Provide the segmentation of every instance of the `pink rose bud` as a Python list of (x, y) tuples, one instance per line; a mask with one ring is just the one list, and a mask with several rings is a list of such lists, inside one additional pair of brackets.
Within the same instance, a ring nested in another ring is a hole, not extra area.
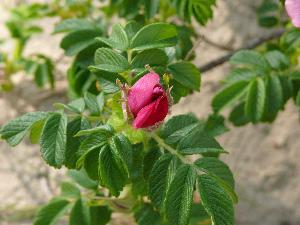
[(153, 72), (150, 72), (137, 81), (129, 90), (128, 95), (128, 102), (129, 108), (132, 114), (134, 119), (133, 123), (133, 127), (138, 128), (146, 128), (158, 125), (159, 123), (163, 121), (168, 113), (169, 109), (169, 103), (167, 95), (163, 87), (159, 82), (160, 80), (159, 75)]
[(286, 0), (285, 3), (285, 7), (287, 12), (289, 16), (292, 20), (293, 25), (296, 27), (300, 28), (300, 0)]

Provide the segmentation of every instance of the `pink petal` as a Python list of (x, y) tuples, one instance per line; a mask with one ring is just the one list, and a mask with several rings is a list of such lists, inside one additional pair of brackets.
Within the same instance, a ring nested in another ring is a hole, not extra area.
[(300, 28), (300, 0), (286, 0), (285, 3), (286, 10), (289, 16), (292, 20), (293, 25)]
[(152, 72), (145, 75), (134, 84), (130, 89), (128, 95), (128, 102), (130, 109), (134, 116), (136, 116), (139, 111), (145, 106), (149, 104), (153, 101), (153, 96), (152, 96), (155, 86), (159, 84), (160, 79), (158, 74)]
[(134, 121), (133, 122), (133, 126), (136, 128), (144, 128), (152, 126), (159, 122), (163, 121), (167, 115), (168, 113), (168, 102), (167, 95), (163, 94), (153, 102), (150, 104), (141, 109), (138, 113)]

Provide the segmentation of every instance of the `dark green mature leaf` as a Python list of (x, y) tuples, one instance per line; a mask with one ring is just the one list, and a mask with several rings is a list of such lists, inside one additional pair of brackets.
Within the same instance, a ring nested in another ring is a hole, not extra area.
[(68, 19), (64, 20), (55, 26), (54, 33), (70, 32), (80, 30), (91, 30), (95, 29), (95, 25), (91, 22), (85, 19), (71, 18), (73, 19)]
[(59, 113), (55, 113), (48, 117), (45, 123), (42, 133), (40, 141), (41, 151), (43, 159), (51, 166), (58, 168), (62, 166), (65, 161), (66, 142), (67, 136), (66, 137), (67, 127), (67, 116)]
[(229, 120), (236, 126), (242, 126), (250, 122), (250, 121), (245, 114), (245, 102), (243, 102), (238, 105), (234, 107), (229, 116)]
[(149, 198), (156, 208), (160, 209), (164, 208), (165, 201), (166, 195), (172, 180), (173, 180), (175, 173), (177, 164), (176, 160), (172, 155), (168, 154), (163, 154), (156, 162), (153, 167), (150, 174), (149, 179)]
[(85, 153), (82, 156), (77, 162), (77, 167), (79, 167), (79, 165), (78, 165), (80, 162), (81, 161), (88, 176), (93, 180), (99, 181), (100, 180), (98, 171), (99, 165), (99, 160), (98, 160), (101, 149), (101, 147), (97, 147)]
[(265, 27), (271, 27), (276, 26), (279, 22), (278, 14), (279, 10), (279, 2), (270, 0), (265, 0), (259, 7), (257, 11), (258, 21), (259, 25)]
[(109, 136), (113, 135), (114, 131), (112, 127), (110, 125), (104, 124), (106, 125), (100, 125), (100, 126), (89, 129), (84, 130), (80, 130), (76, 135), (77, 136), (92, 135), (91, 134), (99, 133), (103, 135), (105, 135), (109, 137)]
[(94, 45), (97, 41), (94, 39), (102, 33), (96, 30), (80, 30), (71, 33), (64, 37), (61, 42), (60, 46), (65, 50), (65, 54), (69, 56), (72, 56), (78, 54), (78, 53), (92, 45)]
[(90, 179), (87, 175), (85, 171), (81, 170), (82, 171), (71, 170), (69, 172), (68, 170), (68, 175), (76, 182), (81, 186), (88, 189), (95, 190), (97, 189), (98, 185), (98, 183), (97, 182)]
[(170, 72), (175, 80), (184, 86), (190, 89), (194, 90), (199, 91), (200, 87), (201, 80), (201, 76), (200, 72), (196, 67), (196, 66), (189, 62), (183, 61), (169, 65), (168, 68), (169, 72)]
[(117, 49), (123, 51), (127, 50), (129, 46), (129, 39), (126, 32), (123, 27), (119, 24), (115, 24), (112, 28), (112, 33), (109, 39), (103, 37), (99, 37), (96, 39), (106, 44), (112, 48)]
[(300, 30), (297, 28), (292, 28), (292, 29), (284, 33), (284, 34), (281, 39), (281, 44), (283, 50), (284, 48), (286, 52), (291, 53), (295, 52), (298, 48), (300, 45)]
[(167, 64), (168, 62), (168, 58), (166, 54), (163, 50), (159, 49), (148, 49), (150, 50), (145, 50), (139, 53), (133, 58), (132, 63), (132, 67), (135, 68), (145, 68), (145, 65), (156, 66), (163, 66)]
[(300, 91), (298, 91), (298, 93), (296, 97), (296, 104), (299, 108), (300, 106)]
[(258, 79), (252, 81), (250, 85), (248, 93), (246, 99), (245, 109), (245, 113), (248, 119), (254, 123), (256, 123), (262, 119), (264, 111), (266, 99), (266, 89), (264, 81), (260, 78), (256, 78)]
[(188, 155), (190, 154), (194, 154), (215, 153), (226, 153), (226, 152), (215, 139), (207, 134), (203, 128), (197, 128), (199, 129), (195, 129), (191, 132), (184, 138), (180, 141), (177, 147), (180, 153)]
[(104, 71), (93, 71), (93, 73), (100, 85), (99, 85), (101, 90), (105, 93), (110, 94), (117, 92), (120, 90), (117, 84), (116, 85), (116, 80), (118, 79), (123, 83), (127, 83), (127, 81), (121, 76), (117, 74)]
[(269, 71), (270, 67), (267, 60), (259, 53), (253, 50), (243, 50), (236, 53), (231, 57), (230, 62), (233, 64), (240, 64), (248, 66), (252, 68), (261, 73), (266, 73), (264, 72)]
[(128, 176), (132, 165), (132, 146), (130, 142), (127, 137), (122, 134), (116, 134), (112, 139), (110, 145), (112, 151), (115, 157), (115, 160), (119, 162), (117, 163), (122, 166), (126, 171), (128, 174)]
[(84, 203), (82, 199), (78, 199), (75, 203), (71, 211), (70, 217), (70, 221), (69, 225), (90, 225), (89, 210), (88, 206)]
[(221, 109), (230, 104), (240, 97), (247, 89), (247, 87), (249, 83), (250, 82), (242, 80), (237, 82), (236, 82), (226, 87), (217, 93), (214, 97), (212, 101), (212, 106), (215, 112), (219, 112)]
[(160, 151), (158, 146), (153, 146), (155, 147), (150, 148), (146, 154), (145, 154), (143, 162), (143, 175), (146, 181), (148, 180), (153, 167), (156, 162), (160, 157), (162, 153)]
[(27, 133), (34, 125), (34, 124), (44, 120), (49, 116), (49, 113), (43, 112), (32, 112), (22, 115), (22, 116), (10, 121), (3, 126), (2, 127), (0, 132), (1, 138), (6, 140), (11, 146), (15, 146), (20, 143)]
[(85, 92), (84, 95), (84, 100), (86, 105), (90, 110), (92, 116), (98, 116), (100, 115), (104, 105), (104, 97), (103, 93), (101, 93), (97, 96), (91, 93), (87, 92)]
[(110, 221), (112, 212), (111, 211), (107, 206), (93, 206), (89, 208), (90, 210), (91, 225), (105, 225)]
[(206, 171), (213, 174), (217, 176), (221, 179), (225, 181), (233, 190), (234, 188), (234, 180), (233, 175), (230, 169), (225, 163), (214, 157), (205, 157), (198, 159), (194, 164), (199, 168), (202, 170)]
[(190, 221), (190, 225), (198, 225), (203, 223), (203, 225), (207, 224), (207, 225), (211, 224), (210, 216), (207, 213), (202, 204), (197, 204), (199, 203), (192, 205), (192, 209)]
[(161, 131), (161, 135), (165, 140), (166, 143), (170, 144), (174, 144), (176, 143), (183, 138), (189, 133), (196, 127), (199, 126), (199, 120), (192, 114), (183, 114), (185, 115), (181, 115), (175, 116), (168, 120), (163, 127)]
[(79, 148), (80, 144), (80, 137), (75, 137), (76, 134), (81, 130), (83, 130), (89, 128), (89, 123), (86, 119), (79, 116), (67, 124), (67, 136), (66, 143), (65, 156), (65, 160), (64, 164), (69, 168), (75, 169), (74, 168), (76, 167), (76, 163), (80, 156)]
[(208, 175), (205, 174), (198, 177), (198, 185), (202, 203), (207, 212), (211, 217), (213, 224), (224, 225), (230, 225), (234, 224), (234, 213), (233, 204), (230, 198), (225, 191), (219, 184), (215, 179)]
[(190, 165), (182, 165), (177, 171), (168, 191), (166, 201), (166, 216), (171, 225), (189, 225), (189, 219), (191, 212), (192, 205), (193, 199), (194, 186), (196, 181), (196, 177), (197, 175), (195, 169)]
[(150, 204), (145, 204), (135, 212), (134, 216), (136, 221), (138, 225), (161, 225), (163, 224), (160, 217), (160, 214), (156, 211), (153, 208)]
[(209, 116), (204, 125), (204, 129), (207, 133), (210, 136), (214, 137), (222, 134), (230, 130), (226, 127), (225, 122), (225, 118), (222, 116), (217, 114), (213, 114)]
[(145, 26), (136, 33), (131, 42), (131, 48), (134, 50), (141, 50), (157, 48), (161, 48), (168, 47), (176, 45), (177, 39), (177, 31), (175, 26), (165, 23), (154, 23)]
[(274, 75), (270, 75), (266, 77), (266, 83), (265, 81), (266, 89), (266, 96), (265, 107), (264, 111), (263, 120), (266, 121), (272, 122), (276, 118), (278, 111), (282, 108), (283, 102), (283, 92), (280, 80), (278, 76)]
[(146, 0), (145, 3), (145, 12), (146, 18), (150, 19), (151, 18), (156, 14), (159, 8), (160, 2), (159, 0), (154, 0), (148, 1)]
[(99, 176), (101, 180), (101, 184), (109, 189), (111, 194), (114, 196), (118, 196), (122, 190), (126, 183), (128, 179), (128, 175), (124, 166), (119, 164), (118, 159), (117, 161), (109, 145), (103, 147), (100, 153), (99, 160)]
[(54, 225), (58, 221), (60, 217), (62, 217), (65, 212), (70, 208), (70, 204), (68, 200), (62, 199), (57, 198), (52, 200), (48, 203), (49, 204), (43, 206), (38, 210), (33, 223), (35, 225)]
[(286, 76), (279, 76), (280, 81), (282, 90), (283, 97), (283, 101), (282, 108), (283, 108), (286, 102), (292, 97), (293, 93), (293, 85), (290, 79)]
[(129, 65), (127, 59), (123, 56), (117, 52), (111, 49), (105, 48), (100, 48), (96, 51), (95, 56), (95, 66), (90, 66), (90, 69), (93, 71), (101, 70), (114, 73), (120, 73), (125, 71), (129, 69)]
[(276, 70), (283, 70), (288, 68), (290, 64), (290, 60), (289, 59), (286, 55), (281, 52), (277, 50), (271, 50), (273, 51), (268, 51), (265, 55), (265, 57), (272, 68)]

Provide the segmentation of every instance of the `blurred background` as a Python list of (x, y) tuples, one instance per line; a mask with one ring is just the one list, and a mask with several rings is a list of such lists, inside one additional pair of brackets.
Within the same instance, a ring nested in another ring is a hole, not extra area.
[[(240, 200), (236, 208), (236, 225), (300, 225), (300, 148), (300, 128), (298, 118), (298, 111), (294, 105), (290, 103), (272, 125), (249, 125), (234, 129), (218, 138), (223, 147), (231, 153), (223, 158), (230, 166), (235, 176), (237, 191)], [(0, 142), (0, 225), (8, 225), (31, 224), (34, 213), (38, 206), (45, 202), (58, 192), (58, 183), (62, 180), (67, 179), (63, 170), (57, 170), (47, 167), (41, 159), (38, 146), (25, 141), (13, 149), (4, 142)], [(39, 20), (37, 25), (43, 27), (44, 32), (33, 36), (26, 46), (24, 54), (29, 55), (36, 53), (44, 54), (51, 58), (55, 65), (56, 86), (54, 91), (49, 88), (41, 89), (34, 84), (32, 76), (19, 72), (12, 78), (15, 85), (14, 89), (7, 93), (0, 92), (0, 125), (25, 112), (36, 110), (47, 110), (52, 108), (52, 104), (56, 102), (67, 102), (67, 92), (66, 71), (71, 59), (64, 56), (59, 46), (61, 35), (51, 35), (55, 24), (59, 21), (58, 18), (52, 17)], [(261, 0), (219, 0), (216, 7), (214, 17), (205, 28), (201, 26), (197, 28), (200, 33), (205, 35), (205, 39), (201, 41), (197, 47), (195, 63), (200, 66), (233, 50), (247, 45), (258, 38), (263, 37), (271, 33), (273, 29), (264, 29), (258, 26), (256, 9), (261, 4)], [(201, 91), (186, 98), (173, 108), (173, 114), (187, 113), (191, 111), (200, 117), (206, 117), (211, 110), (210, 103), (212, 97), (220, 87), (220, 80), (225, 76), (229, 69), (229, 65), (225, 64), (211, 70), (203, 75)], [(10, 35), (5, 24), (10, 17), (10, 9), (21, 3), (39, 2), (46, 3), (50, 1), (0, 0), (0, 39), (4, 39)], [(12, 51), (13, 44), (9, 42), (0, 44), (0, 51)], [(125, 218), (116, 217), (115, 224), (135, 224)]]

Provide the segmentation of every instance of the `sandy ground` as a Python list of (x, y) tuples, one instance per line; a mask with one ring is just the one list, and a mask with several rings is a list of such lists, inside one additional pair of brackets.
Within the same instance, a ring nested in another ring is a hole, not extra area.
[[(219, 139), (225, 148), (229, 151), (230, 155), (224, 157), (234, 172), (240, 201), (236, 208), (236, 225), (300, 225), (300, 165), (299, 161), (300, 155), (300, 129), (297, 109), (290, 102), (272, 125), (250, 125), (237, 129), (233, 129)], [(0, 225), (17, 224), (16, 222), (8, 222), (7, 215), (16, 208), (33, 205), (46, 201), (52, 194), (57, 192), (56, 187), (57, 182), (63, 177), (63, 172), (47, 168), (40, 160), (38, 146), (33, 146), (26, 142), (11, 150), (5, 143), (0, 142)], [(198, 31), (214, 42), (234, 48), (242, 46), (246, 43), (269, 32), (257, 27), (254, 7), (261, 1), (239, 0), (219, 0), (214, 19), (206, 28), (199, 27)], [(32, 110), (43, 110), (51, 108), (52, 103), (64, 100), (63, 93), (53, 94), (49, 91), (38, 90), (32, 83), (30, 77), (25, 77), (21, 74), (15, 77), (18, 84), (12, 93), (0, 95), (0, 107), (3, 111), (0, 115), (0, 124), (24, 112)], [(223, 65), (203, 75), (201, 92), (189, 96), (174, 107), (173, 113), (177, 114), (192, 111), (200, 117), (206, 117), (210, 112), (210, 102), (213, 95), (219, 87), (219, 82), (229, 69), (229, 65)], [(30, 44), (30, 49), (26, 49), (27, 54), (37, 51), (45, 53), (55, 59), (59, 58), (62, 53), (58, 46), (59, 37), (49, 37), (51, 26), (55, 21), (40, 21), (47, 25), (47, 34), (35, 38)], [(201, 65), (227, 52), (206, 43), (202, 42), (197, 50), (196, 64)], [(0, 31), (4, 30), (1, 23), (5, 20), (6, 15), (0, 7)], [(66, 63), (60, 63), (58, 72), (64, 71)], [(63, 81), (58, 84), (58, 89), (63, 89), (64, 83)], [(4, 207), (7, 211), (1, 211)]]

